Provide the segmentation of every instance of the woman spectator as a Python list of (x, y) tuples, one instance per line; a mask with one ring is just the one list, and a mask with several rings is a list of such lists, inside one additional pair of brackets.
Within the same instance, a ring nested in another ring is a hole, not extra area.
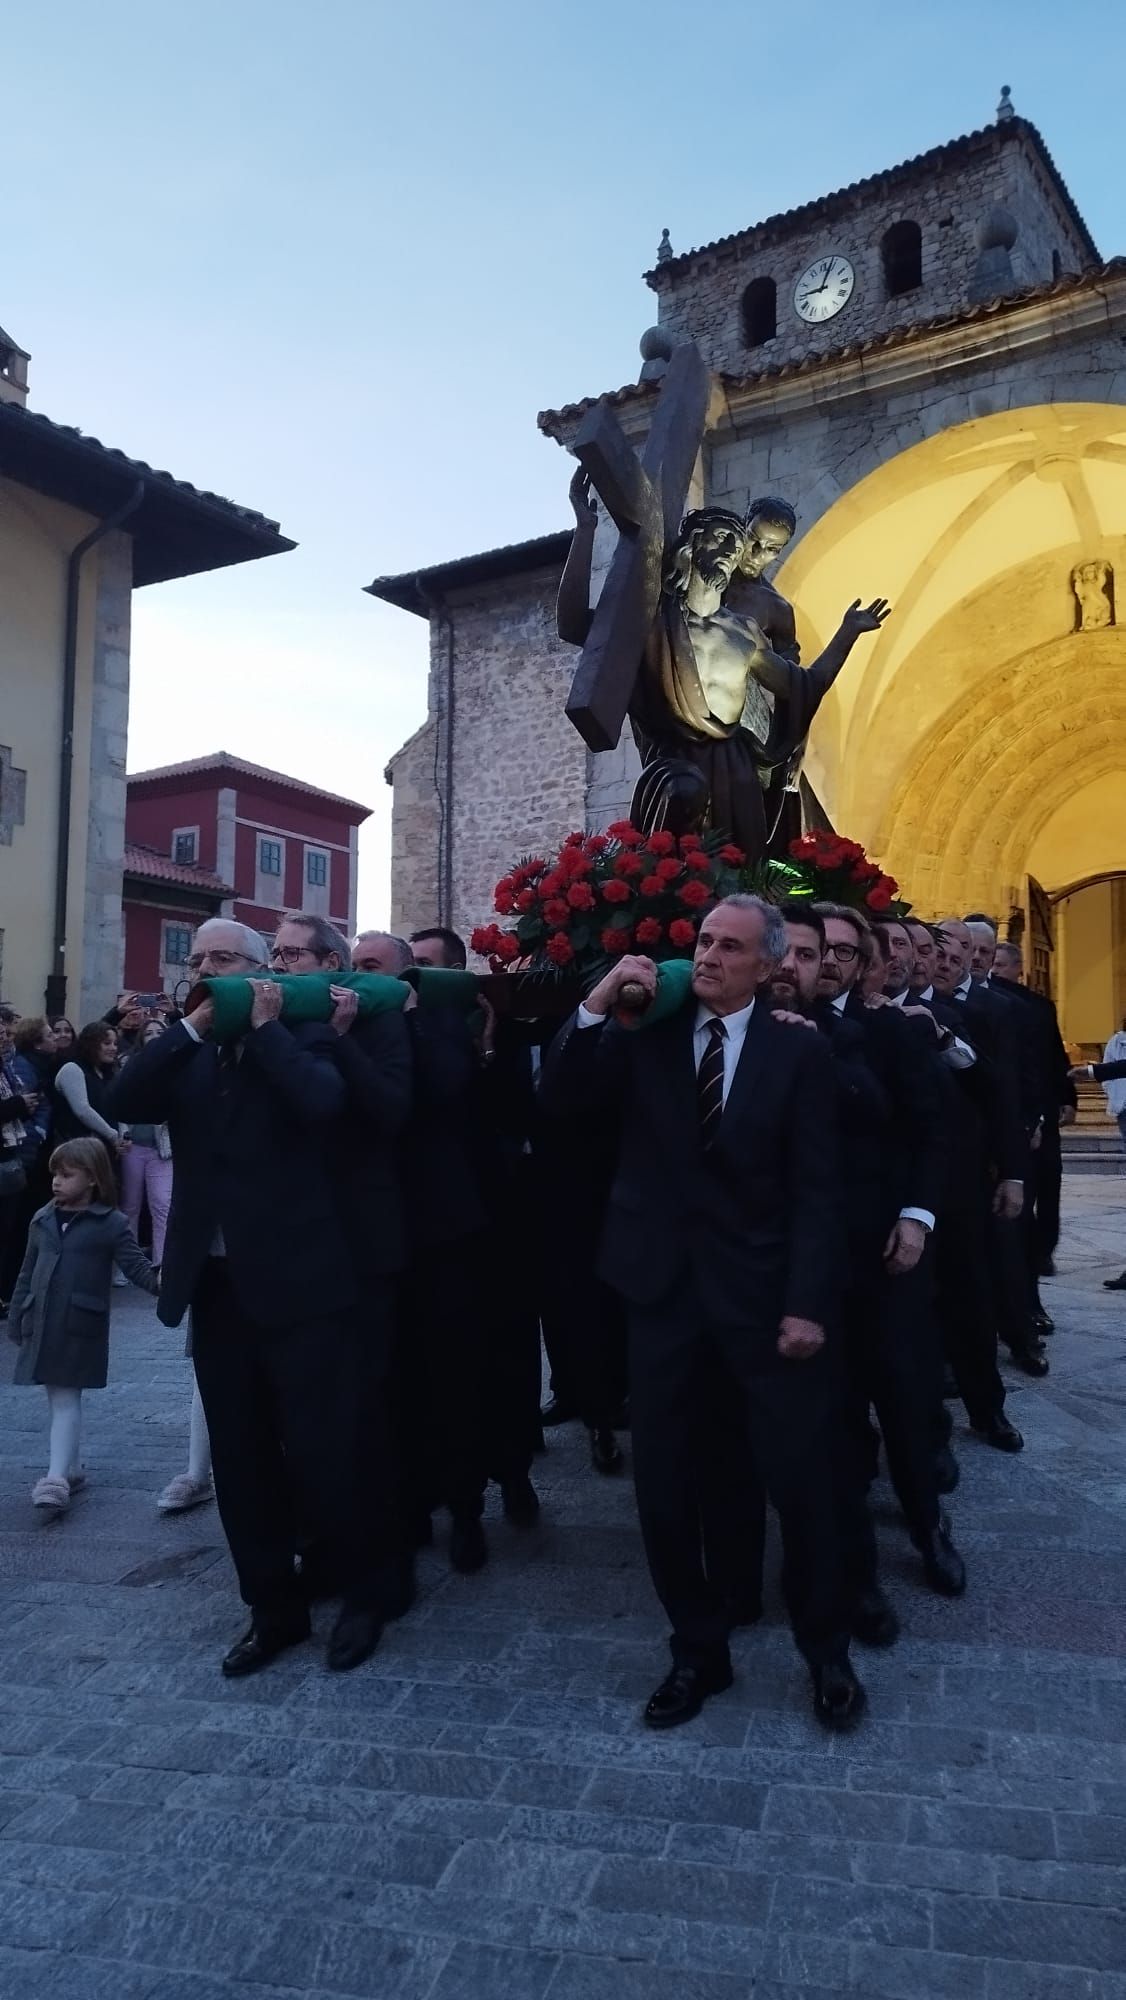
[(56, 1067), (72, 1058), (77, 1040), (77, 1034), (71, 1022), (65, 1017), (55, 1017), (48, 1022), (55, 1038), (56, 1056)]
[[(121, 1157), (122, 1208), (136, 1236), (143, 1202), (147, 1201), (152, 1230), (151, 1261), (158, 1270), (161, 1264), (172, 1191), (173, 1166), (167, 1125), (135, 1124), (121, 1127), (121, 1136), (130, 1142)], [(140, 1047), (158, 1038), (166, 1031), (166, 1021), (153, 1019), (146, 1023), (140, 1039)]]
[[(27, 1122), (35, 1116), (38, 1109), (38, 1095), (24, 1093), (15, 1072), (13, 1058), (13, 1032), (17, 1017), (12, 1008), (0, 1007), (0, 1269), (6, 1265), (9, 1241), (18, 1224), (18, 1219), (26, 1186), (26, 1174), (23, 1158)], [(0, 1316), (7, 1312), (0, 1299)]]
[(10, 1298), (19, 1273), (31, 1218), (50, 1199), (49, 1140), (52, 1109), (52, 1084), (56, 1066), (54, 1034), (44, 1016), (18, 1019), (11, 1031), (13, 1047), (7, 1063), (9, 1079), (26, 1100), (38, 1098), (34, 1112), (23, 1119), (24, 1137), (19, 1151), (27, 1183), (18, 1201), (6, 1246), (0, 1258), (0, 1297)]
[(100, 1021), (84, 1027), (76, 1039), (72, 1055), (59, 1068), (55, 1079), (54, 1134), (56, 1145), (76, 1137), (94, 1136), (102, 1139), (114, 1158), (123, 1148), (116, 1128), (104, 1115), (105, 1103), (117, 1056), (116, 1032)]

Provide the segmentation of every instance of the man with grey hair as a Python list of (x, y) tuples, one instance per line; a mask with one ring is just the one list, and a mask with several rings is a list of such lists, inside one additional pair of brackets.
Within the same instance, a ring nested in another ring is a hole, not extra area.
[(351, 966), (354, 971), (379, 974), (391, 977), (399, 977), (415, 963), (412, 948), (407, 940), (394, 934), (375, 930), (366, 930), (356, 935), (351, 948)]
[(706, 1698), (731, 1686), (730, 1611), (705, 1566), (700, 1521), (700, 1453), (707, 1449), (698, 1406), (719, 1371), (745, 1419), (756, 1462), (780, 1521), (785, 1557), (785, 1592), (795, 1637), (812, 1673), (816, 1717), (832, 1729), (850, 1727), (864, 1708), (864, 1693), (848, 1661), (847, 1611), (842, 1599), (832, 1469), (832, 1359), (826, 1341), (839, 1304), (840, 1265), (831, 1058), (820, 1037), (777, 1022), (758, 994), (786, 953), (785, 925), (777, 909), (750, 895), (726, 899), (701, 920), (689, 994), (671, 1017), (637, 1029), (620, 1015), (621, 990), (630, 981), (655, 994), (658, 968), (647, 958), (625, 955), (595, 987), (550, 1053), (542, 1089), (553, 1115), (617, 1120), (618, 1145), (599, 1272), (625, 1299), (629, 1325), (633, 1458), (639, 1514), (651, 1576), (671, 1623), (672, 1670), (646, 1705), (647, 1725), (663, 1729), (692, 1719)]

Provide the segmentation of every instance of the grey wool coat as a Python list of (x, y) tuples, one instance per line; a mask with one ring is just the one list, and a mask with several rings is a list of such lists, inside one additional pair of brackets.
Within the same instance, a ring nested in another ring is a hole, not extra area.
[(155, 1295), (160, 1285), (153, 1267), (139, 1247), (124, 1215), (106, 1204), (94, 1203), (74, 1213), (65, 1230), (60, 1229), (57, 1210), (52, 1202), (37, 1212), (30, 1226), (27, 1250), (9, 1308), (7, 1334), (21, 1347), (14, 1374), (15, 1383), (84, 1389), (105, 1386), (108, 1367), (110, 1290), (114, 1264), (139, 1287)]

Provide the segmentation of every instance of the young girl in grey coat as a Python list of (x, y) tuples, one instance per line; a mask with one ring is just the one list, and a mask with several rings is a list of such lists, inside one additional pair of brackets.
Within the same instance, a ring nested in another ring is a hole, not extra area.
[(79, 1459), (82, 1390), (105, 1386), (108, 1368), (110, 1289), (115, 1265), (138, 1286), (154, 1295), (160, 1287), (154, 1268), (140, 1249), (126, 1219), (116, 1208), (116, 1190), (108, 1153), (99, 1138), (71, 1139), (55, 1149), (50, 1158), (53, 1201), (36, 1213), (30, 1227), (27, 1250), (9, 1309), (8, 1334), (20, 1347), (14, 1382), (45, 1386), (50, 1420), (48, 1473), (32, 1489), (33, 1504), (58, 1514), (85, 1482)]

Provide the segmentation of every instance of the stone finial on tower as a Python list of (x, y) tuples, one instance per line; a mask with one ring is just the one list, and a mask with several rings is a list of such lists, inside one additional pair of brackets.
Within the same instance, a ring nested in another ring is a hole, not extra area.
[(999, 204), (994, 204), (980, 216), (975, 232), (978, 248), (978, 255), (967, 292), (971, 302), (983, 302), (991, 298), (1010, 293), (1017, 288), (1010, 255), (1019, 233), (1017, 222), (1012, 213)]
[(1007, 84), (1001, 87), (1000, 99), (996, 111), (996, 118), (998, 122), (1006, 122), (1013, 119), (1017, 115), (1011, 100), (1011, 87)]
[(639, 382), (657, 381), (666, 373), (676, 343), (672, 333), (666, 328), (657, 325), (649, 328), (642, 336), (639, 345), (643, 365), (639, 375)]
[(670, 239), (670, 231), (666, 226), (663, 230), (657, 252), (656, 260), (659, 265), (673, 260), (674, 254)]
[(0, 326), (0, 402), (12, 402), (25, 405), (28, 398), (28, 384), (27, 365), (30, 358)]

